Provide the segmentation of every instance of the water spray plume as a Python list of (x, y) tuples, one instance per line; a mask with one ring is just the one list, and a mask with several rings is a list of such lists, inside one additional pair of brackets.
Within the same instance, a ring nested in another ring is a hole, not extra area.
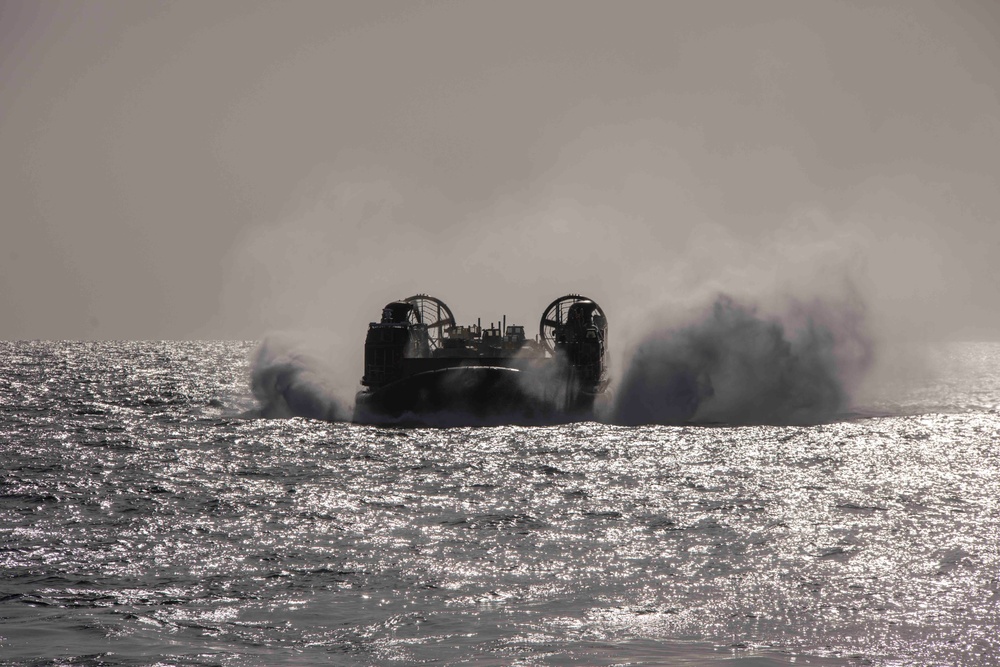
[(308, 351), (302, 342), (286, 336), (269, 336), (254, 350), (251, 368), (251, 384), (254, 395), (260, 403), (260, 416), (267, 418), (301, 417), (331, 421), (344, 421), (350, 419), (350, 411), (344, 400), (337, 395), (333, 381), (335, 374), (317, 355)]
[(618, 388), (612, 420), (623, 424), (723, 423), (728, 424), (772, 423), (785, 424), (817, 423), (834, 418), (848, 405), (851, 389), (871, 361), (871, 345), (861, 326), (857, 303), (818, 300), (807, 303), (794, 303), (784, 317), (767, 317), (728, 296), (721, 294), (702, 316), (685, 325), (652, 331), (640, 342), (626, 364), (626, 371)]

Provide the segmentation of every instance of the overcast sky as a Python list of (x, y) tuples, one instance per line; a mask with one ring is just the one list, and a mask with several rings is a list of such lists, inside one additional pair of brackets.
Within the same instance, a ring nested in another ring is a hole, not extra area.
[(802, 2), (333, 2), (0, 0), (0, 338), (258, 338), (275, 329), (326, 328), (360, 346), (364, 327), (388, 300), (426, 291), (445, 299), (463, 322), (506, 315), (533, 330), (543, 307), (559, 294), (578, 290), (599, 299), (615, 325), (629, 311), (669, 307), (681, 297), (723, 290), (766, 301), (781, 291), (806, 299), (852, 284), (874, 318), (891, 328), (934, 336), (1000, 339), (1000, 5), (994, 1)]

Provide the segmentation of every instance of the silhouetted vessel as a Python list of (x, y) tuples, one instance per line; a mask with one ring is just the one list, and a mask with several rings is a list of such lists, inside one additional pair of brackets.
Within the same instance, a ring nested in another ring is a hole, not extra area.
[(450, 308), (438, 298), (421, 294), (386, 304), (380, 321), (370, 323), (365, 344), (365, 368), (356, 402), (355, 421), (362, 423), (385, 423), (389, 422), (443, 424), (478, 423), (545, 423), (589, 418), (596, 400), (608, 387), (607, 343), (608, 325), (604, 312), (596, 302), (574, 293), (555, 300), (543, 311), (536, 338), (527, 338), (524, 326), (497, 322), (484, 329), (480, 323), (458, 326)]

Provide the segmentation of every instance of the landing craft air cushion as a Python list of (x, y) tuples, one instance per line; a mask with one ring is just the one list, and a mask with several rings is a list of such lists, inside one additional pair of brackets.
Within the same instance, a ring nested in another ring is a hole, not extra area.
[(608, 323), (598, 303), (574, 293), (554, 300), (543, 312), (535, 339), (526, 338), (524, 326), (497, 322), (484, 329), (481, 324), (457, 325), (451, 310), (441, 299), (421, 294), (385, 305), (380, 321), (370, 323), (366, 339), (363, 389), (357, 394), (354, 421), (364, 423), (543, 423), (585, 419), (593, 415), (595, 400), (606, 393), (609, 381), (607, 355)]

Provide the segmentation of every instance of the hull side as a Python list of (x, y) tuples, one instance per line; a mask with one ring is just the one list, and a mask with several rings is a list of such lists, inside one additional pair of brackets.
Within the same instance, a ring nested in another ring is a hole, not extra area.
[(535, 424), (554, 423), (588, 418), (592, 411), (594, 395), (568, 391), (569, 382), (538, 381), (531, 373), (519, 369), (500, 366), (453, 366), (415, 374), (375, 390), (362, 391), (357, 395), (354, 422), (369, 424), (470, 425), (497, 424)]

